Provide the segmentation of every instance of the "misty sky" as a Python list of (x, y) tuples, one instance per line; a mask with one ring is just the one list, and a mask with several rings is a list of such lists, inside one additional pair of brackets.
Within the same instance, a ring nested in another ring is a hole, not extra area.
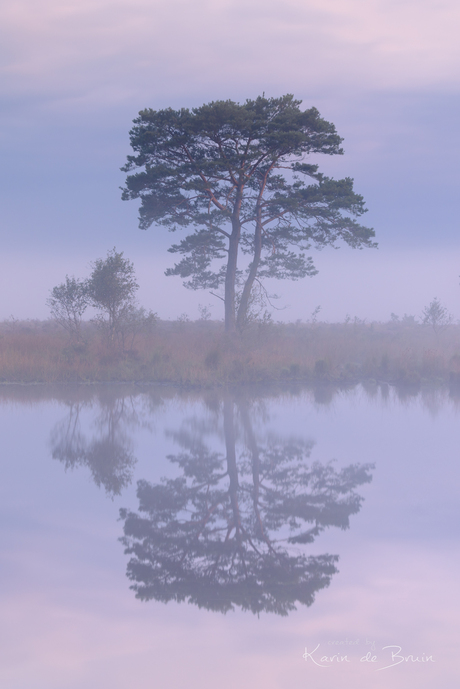
[(132, 120), (141, 108), (191, 107), (220, 98), (236, 100), (293, 93), (307, 107), (316, 106), (344, 138), (345, 156), (323, 161), (322, 170), (337, 177), (352, 176), (369, 209), (361, 222), (375, 228), (379, 251), (326, 248), (313, 254), (320, 273), (314, 279), (272, 285), (285, 309), (274, 316), (284, 320), (307, 319), (318, 304), (326, 320), (342, 320), (347, 315), (386, 320), (391, 312), (419, 314), (435, 295), (460, 319), (458, 190), (459, 186), (458, 143), (460, 41), (460, 5), (453, 0), (208, 0), (11, 0), (4, 0), (0, 8), (2, 200), (0, 274), (1, 283), (0, 318), (47, 318), (45, 301), (51, 288), (63, 280), (66, 273), (87, 277), (89, 263), (115, 246), (134, 261), (141, 286), (140, 301), (165, 319), (186, 312), (197, 318), (197, 304), (211, 305), (213, 317), (222, 317), (220, 304), (205, 292), (189, 293), (178, 278), (165, 278), (162, 271), (175, 259), (165, 251), (173, 238), (163, 229), (138, 230), (136, 202), (121, 202), (119, 188), (125, 180), (119, 169), (130, 152), (128, 134)]

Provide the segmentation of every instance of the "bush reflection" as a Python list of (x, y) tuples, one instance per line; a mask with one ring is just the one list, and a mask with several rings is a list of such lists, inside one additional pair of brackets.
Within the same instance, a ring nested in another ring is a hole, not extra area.
[(81, 423), (82, 410), (89, 405), (93, 407), (94, 401), (68, 401), (68, 416), (57, 424), (53, 430), (50, 438), (52, 457), (62, 462), (66, 469), (73, 469), (79, 466), (86, 466), (90, 469), (93, 479), (97, 486), (102, 486), (110, 496), (120, 495), (123, 489), (131, 483), (136, 460), (132, 451), (132, 441), (128, 433), (129, 427), (137, 424), (137, 414), (129, 396), (120, 396), (108, 395), (97, 398), (98, 413), (92, 425), (94, 430), (90, 440), (82, 430)]

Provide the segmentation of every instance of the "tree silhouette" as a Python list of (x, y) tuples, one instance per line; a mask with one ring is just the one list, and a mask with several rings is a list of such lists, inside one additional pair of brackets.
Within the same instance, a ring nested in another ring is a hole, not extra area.
[[(241, 104), (229, 100), (212, 102), (190, 110), (143, 110), (135, 120), (129, 136), (133, 152), (123, 169), (128, 174), (122, 199), (140, 199), (140, 227), (145, 230), (152, 225), (165, 226), (172, 230), (187, 228), (193, 230), (168, 250), (183, 257), (165, 274), (182, 276), (185, 286), (194, 289), (217, 289), (224, 286), (225, 328), (229, 333), (244, 326), (255, 287), (268, 278), (297, 280), (317, 273), (312, 257), (305, 254), (313, 247), (337, 246), (344, 243), (354, 248), (375, 247), (373, 230), (355, 221), (366, 212), (362, 196), (354, 192), (352, 178), (335, 180), (320, 173), (317, 164), (307, 163), (309, 154), (342, 155), (341, 140), (333, 124), (323, 119), (316, 108), (300, 109), (301, 101), (287, 94), (279, 98), (267, 98), (263, 95)], [(242, 255), (247, 256), (247, 266), (241, 263)], [(238, 281), (242, 288), (238, 296)]]
[(204, 443), (204, 431), (195, 424), (195, 434), (182, 431), (174, 436), (184, 451), (167, 458), (182, 471), (180, 476), (153, 485), (144, 480), (138, 482), (139, 514), (124, 508), (120, 512), (124, 525), (124, 536), (121, 540), (130, 559), (126, 571), (137, 597), (143, 600), (187, 601), (210, 610), (226, 612), (237, 607), (257, 613), (263, 611), (286, 615), (299, 604), (312, 605), (316, 591), (328, 586), (335, 572), (338, 555), (306, 555), (301, 546), (311, 542), (327, 527), (349, 528), (349, 516), (359, 511), (363, 499), (353, 489), (371, 480), (371, 464), (353, 465), (339, 470), (331, 463), (308, 462), (312, 448), (312, 442), (286, 441), (272, 437), (263, 443), (257, 442), (251, 423), (249, 406), (241, 400), (237, 403), (244, 441), (241, 451), (237, 438), (234, 398), (226, 396), (223, 403), (223, 431), (226, 455), (212, 450)]

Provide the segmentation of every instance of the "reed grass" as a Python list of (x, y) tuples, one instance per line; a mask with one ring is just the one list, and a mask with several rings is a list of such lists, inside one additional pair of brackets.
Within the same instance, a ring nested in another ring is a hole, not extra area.
[(96, 326), (90, 323), (84, 324), (85, 345), (72, 345), (66, 333), (50, 320), (0, 323), (0, 382), (7, 382), (147, 382), (171, 383), (183, 386), (210, 386), (240, 383), (298, 380), (349, 384), (367, 380), (415, 386), (436, 382), (460, 385), (460, 325), (450, 325), (441, 332), (434, 332), (432, 328), (413, 322), (366, 323), (352, 322), (339, 324), (319, 323), (274, 324), (270, 323), (253, 324), (240, 334), (229, 337), (224, 332), (222, 323), (206, 321), (186, 322), (159, 321), (152, 332), (137, 335), (132, 347), (126, 351), (108, 347)]

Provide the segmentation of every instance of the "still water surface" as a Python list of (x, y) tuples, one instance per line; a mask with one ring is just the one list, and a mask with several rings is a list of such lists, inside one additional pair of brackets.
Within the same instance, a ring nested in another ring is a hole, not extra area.
[(1, 487), (1, 652), (0, 687), (7, 689), (109, 689), (278, 687), (432, 689), (458, 687), (459, 591), (459, 400), (443, 391), (430, 391), (414, 395), (373, 387), (345, 391), (244, 389), (229, 392), (181, 393), (168, 388), (82, 387), (49, 389), (37, 387), (4, 387), (0, 394), (3, 481)]

